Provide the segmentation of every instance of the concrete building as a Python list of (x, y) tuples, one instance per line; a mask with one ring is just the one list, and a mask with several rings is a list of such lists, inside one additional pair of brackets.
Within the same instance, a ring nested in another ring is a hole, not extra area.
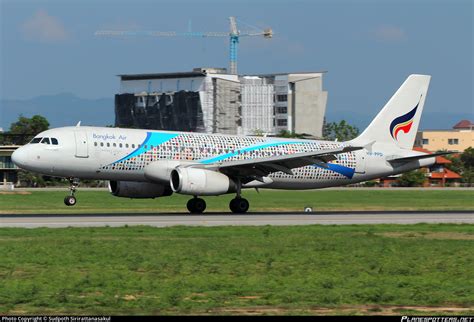
[(12, 153), (20, 146), (12, 145), (1, 145), (0, 148), (0, 188), (6, 188), (13, 185), (18, 183), (18, 174), (19, 168), (12, 162), (11, 157)]
[(323, 72), (255, 75), (236, 75), (228, 74), (225, 68), (196, 68), (192, 72), (124, 75), (120, 75), (120, 90), (115, 99), (116, 126), (156, 129), (247, 135), (263, 134), (274, 135), (283, 130), (299, 133), (305, 133), (315, 137), (321, 137), (328, 93), (322, 89), (322, 80)]
[(244, 76), (240, 78), (241, 86), (241, 110), (242, 122), (239, 134), (247, 135), (266, 134), (274, 134), (275, 130), (274, 117), (274, 85), (270, 82), (267, 79), (255, 76)]
[(209, 68), (196, 69), (191, 72), (150, 74), (120, 75), (120, 93), (115, 96), (115, 125), (125, 127), (202, 132), (212, 133), (216, 132), (221, 133), (236, 134), (239, 120), (239, 106), (240, 84), (237, 75), (224, 74), (225, 69)]
[(264, 76), (274, 80), (275, 88), (275, 133), (285, 130), (297, 133), (305, 133), (315, 137), (322, 137), (322, 130), (326, 108), (327, 98), (327, 91), (323, 91), (322, 84), (322, 79), (323, 73), (297, 73), (270, 75)]
[(470, 147), (474, 147), (474, 124), (467, 120), (463, 120), (458, 123), (450, 130), (430, 130), (418, 131), (415, 142), (415, 146), (431, 151), (447, 150), (461, 152)]

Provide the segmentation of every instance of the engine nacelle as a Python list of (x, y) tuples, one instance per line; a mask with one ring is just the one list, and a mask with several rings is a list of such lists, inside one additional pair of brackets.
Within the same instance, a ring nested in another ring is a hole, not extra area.
[(203, 196), (208, 195), (219, 195), (235, 191), (235, 184), (229, 177), (219, 172), (196, 168), (183, 168), (179, 167), (171, 171), (170, 185), (173, 191), (174, 192), (182, 194)]
[(170, 177), (172, 170), (181, 165), (189, 164), (190, 162), (179, 160), (159, 160), (149, 163), (144, 169), (144, 175), (146, 179), (153, 182), (157, 182), (167, 184), (170, 182)]
[(158, 184), (143, 182), (121, 181), (109, 181), (109, 190), (111, 194), (118, 197), (139, 198), (153, 198), (172, 195), (173, 192), (169, 186), (164, 184)]

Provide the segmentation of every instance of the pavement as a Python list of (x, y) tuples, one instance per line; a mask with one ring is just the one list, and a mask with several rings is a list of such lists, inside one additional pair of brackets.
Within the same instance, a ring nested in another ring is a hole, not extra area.
[(10, 215), (6, 214), (0, 215), (0, 228), (7, 227), (36, 228), (41, 227), (59, 228), (68, 227), (103, 227), (108, 226), (112, 227), (144, 225), (156, 227), (185, 226), (259, 226), (266, 225), (281, 226), (304, 225), (347, 225), (370, 224), (403, 224), (436, 223), (474, 224), (474, 211), (468, 211), (347, 211), (345, 212), (323, 212), (305, 213), (301, 212), (273, 213), (250, 213), (238, 215), (227, 213), (208, 213), (201, 215), (193, 215), (182, 213), (154, 214), (88, 214), (46, 215), (42, 214), (34, 215)]
[[(341, 187), (330, 187), (322, 189), (316, 189), (300, 190), (303, 191), (311, 191), (334, 190), (339, 190), (346, 191), (355, 190), (362, 191), (366, 190), (371, 191), (375, 191), (379, 190), (386, 191), (436, 191), (440, 190), (445, 191), (474, 191), (474, 187), (361, 187), (343, 186)], [(56, 186), (56, 187), (20, 188), (15, 187), (14, 190), (4, 190), (7, 191), (27, 191), (31, 192), (38, 191), (61, 191), (68, 192), (69, 186)], [(109, 191), (108, 187), (89, 187), (79, 186), (79, 191)], [(275, 191), (270, 189), (261, 188), (262, 191), (268, 190)], [(5, 187), (0, 184), (0, 191)]]

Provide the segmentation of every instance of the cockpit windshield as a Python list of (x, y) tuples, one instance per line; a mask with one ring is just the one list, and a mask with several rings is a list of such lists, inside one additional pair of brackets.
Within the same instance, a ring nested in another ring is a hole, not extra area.
[(58, 145), (58, 141), (56, 138), (40, 137), (36, 137), (38, 138), (33, 138), (30, 142), (30, 144), (35, 144), (39, 143), (46, 144), (50, 145), (50, 144), (54, 145)]

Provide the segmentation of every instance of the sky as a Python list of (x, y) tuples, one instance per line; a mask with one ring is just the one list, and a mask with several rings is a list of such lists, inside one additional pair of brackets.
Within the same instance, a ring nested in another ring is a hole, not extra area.
[(191, 25), (193, 31), (229, 31), (228, 16), (237, 16), (240, 31), (271, 27), (275, 34), (271, 40), (260, 37), (240, 37), (238, 63), (239, 73), (249, 74), (305, 71), (326, 71), (323, 88), (329, 92), (327, 109), (341, 113), (346, 119), (359, 114), (375, 115), (406, 78), (411, 73), (430, 74), (432, 78), (425, 109), (440, 117), (447, 113), (474, 115), (473, 92), (473, 2), (469, 0), (405, 0), (351, 1), (347, 0), (307, 1), (297, 0), (203, 1), (83, 0), (42, 1), (0, 0), (0, 99), (26, 99), (38, 96), (71, 93), (85, 99), (112, 97), (119, 89), (118, 74), (188, 71), (199, 66), (228, 67), (229, 38), (165, 37), (138, 36), (121, 38), (96, 37), (94, 31), (106, 29), (138, 31), (149, 30), (186, 32)]

